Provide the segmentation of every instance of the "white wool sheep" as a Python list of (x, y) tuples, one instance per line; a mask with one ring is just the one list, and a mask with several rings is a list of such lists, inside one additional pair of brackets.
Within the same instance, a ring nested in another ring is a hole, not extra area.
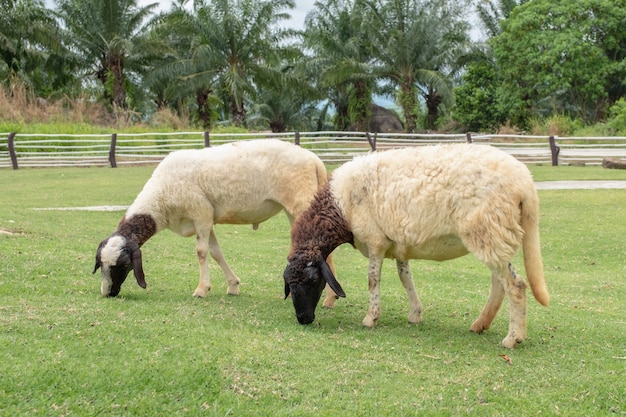
[(327, 185), (316, 196), (309, 209), (298, 218), (292, 229), (292, 248), (284, 274), (286, 295), (291, 293), (298, 321), (305, 325), (313, 321), (315, 309), (325, 282), (340, 296), (346, 296), (323, 259), (341, 244), (350, 242), (369, 259), (368, 275), (370, 295), (369, 309), (363, 321), (364, 326), (374, 327), (380, 315), (379, 285), (383, 258), (396, 258), (398, 274), (408, 296), (410, 307), (408, 322), (419, 323), (422, 319), (422, 305), (415, 289), (409, 265), (409, 259), (448, 260), (472, 253), (491, 270), (491, 289), (487, 303), (470, 330), (479, 333), (489, 328), (506, 294), (509, 300), (510, 317), (508, 334), (501, 344), (511, 349), (526, 337), (526, 283), (513, 269), (510, 262), (519, 248), (523, 248), (525, 269), (534, 296), (543, 305), (548, 306), (549, 298), (543, 274), (538, 227), (538, 198), (532, 178), (526, 166), (504, 152), (485, 145), (456, 144), (389, 150), (357, 158), (334, 171)]
[[(115, 233), (100, 243), (96, 256), (94, 274), (100, 266), (102, 273), (101, 290), (102, 296), (116, 296), (131, 268), (140, 287), (146, 288), (140, 247), (153, 235), (165, 228), (185, 237), (196, 235), (196, 249), (200, 267), (200, 279), (193, 296), (204, 297), (211, 289), (207, 258), (208, 252), (217, 261), (224, 273), (228, 284), (227, 294), (238, 295), (240, 280), (226, 262), (214, 232), (214, 224), (253, 224), (254, 228), (283, 209), (291, 222), (306, 209), (318, 189), (325, 184), (327, 177), (325, 166), (315, 154), (293, 144), (271, 139), (235, 142), (201, 150), (185, 150), (173, 152), (163, 159), (123, 217)], [(334, 302), (334, 294), (329, 293), (329, 304)]]

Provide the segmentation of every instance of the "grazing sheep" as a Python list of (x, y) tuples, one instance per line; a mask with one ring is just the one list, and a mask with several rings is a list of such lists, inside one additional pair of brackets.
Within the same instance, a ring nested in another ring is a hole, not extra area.
[[(140, 247), (153, 235), (165, 228), (186, 237), (196, 234), (196, 249), (200, 267), (200, 279), (193, 296), (204, 297), (211, 288), (207, 259), (207, 252), (217, 261), (224, 273), (228, 284), (227, 294), (238, 295), (240, 281), (226, 262), (214, 232), (214, 224), (253, 224), (254, 229), (284, 208), (290, 223), (308, 207), (317, 190), (327, 181), (326, 167), (314, 153), (289, 143), (270, 139), (236, 142), (200, 150), (186, 150), (173, 152), (161, 161), (140, 193), (126, 212), (114, 233), (99, 244), (93, 273), (102, 268), (101, 292), (103, 296), (117, 296), (131, 268), (139, 285), (146, 288)], [(335, 294), (328, 293), (328, 304), (334, 304)]]
[(379, 283), (383, 258), (395, 258), (400, 279), (407, 293), (410, 305), (409, 322), (418, 323), (422, 320), (422, 305), (415, 289), (409, 265), (409, 259), (448, 260), (472, 253), (491, 270), (491, 289), (487, 303), (478, 318), (471, 326), (471, 331), (479, 333), (489, 328), (506, 294), (509, 300), (510, 319), (508, 334), (501, 344), (511, 349), (526, 337), (526, 283), (514, 270), (510, 263), (519, 248), (523, 248), (525, 269), (535, 298), (546, 307), (549, 302), (541, 258), (538, 225), (538, 198), (532, 178), (525, 165), (500, 150), (484, 145), (459, 144), (390, 150), (357, 158), (335, 170), (326, 186), (318, 192), (309, 209), (298, 218), (292, 229), (292, 248), (284, 274), (286, 296), (291, 294), (298, 321), (302, 324), (311, 323), (323, 288), (326, 283), (340, 296), (345, 297), (345, 293), (324, 260), (336, 247), (349, 242), (369, 258), (368, 274), (371, 305), (362, 323), (368, 327), (374, 326), (380, 315)]

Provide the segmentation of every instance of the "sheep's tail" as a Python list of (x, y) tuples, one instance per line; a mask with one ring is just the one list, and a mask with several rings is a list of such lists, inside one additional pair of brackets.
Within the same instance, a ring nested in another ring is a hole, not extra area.
[(544, 275), (540, 245), (539, 228), (538, 224), (539, 210), (539, 201), (536, 193), (533, 189), (533, 194), (528, 196), (525, 200), (521, 202), (521, 226), (524, 231), (524, 235), (522, 244), (525, 269), (532, 292), (536, 300), (541, 304), (547, 307), (549, 304), (549, 295)]

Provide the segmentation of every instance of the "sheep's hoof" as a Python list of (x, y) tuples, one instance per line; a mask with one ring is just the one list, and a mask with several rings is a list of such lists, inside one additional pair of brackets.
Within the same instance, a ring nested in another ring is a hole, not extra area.
[(332, 309), (334, 308), (337, 297), (333, 296), (329, 296), (325, 298), (323, 302), (323, 307), (325, 308)]
[(483, 332), (483, 331), (488, 329), (488, 326), (484, 326), (482, 320), (478, 319), (475, 321), (474, 321), (470, 328), (470, 331), (479, 334)]
[(501, 343), (503, 347), (511, 349), (515, 348), (517, 344), (519, 344), (523, 342), (523, 338), (517, 337), (514, 335), (506, 335), (508, 336), (504, 338)]
[(518, 344), (522, 343), (525, 339), (526, 333), (525, 329), (517, 331), (509, 331), (509, 332), (502, 342), (502, 346), (508, 348), (514, 348)]
[(238, 283), (236, 286), (229, 286), (227, 290), (227, 294), (230, 295), (236, 296), (240, 294), (240, 291)]
[(418, 324), (422, 322), (422, 318), (421, 314), (410, 314), (408, 317), (408, 322), (414, 324)]
[(376, 324), (377, 319), (372, 318), (371, 316), (367, 315), (363, 320), (362, 322), (363, 326), (370, 328), (373, 328)]
[(198, 298), (202, 298), (206, 297), (206, 296), (211, 289), (211, 287), (209, 287), (205, 289), (199, 287), (194, 291), (193, 296), (194, 297)]

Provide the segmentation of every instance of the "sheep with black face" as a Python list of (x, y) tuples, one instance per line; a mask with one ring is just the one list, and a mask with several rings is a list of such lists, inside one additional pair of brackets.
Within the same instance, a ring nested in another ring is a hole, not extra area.
[(395, 258), (398, 273), (409, 299), (409, 322), (418, 323), (422, 320), (422, 305), (415, 289), (409, 263), (410, 258), (443, 261), (459, 257), (471, 252), (491, 271), (491, 290), (486, 305), (470, 330), (479, 333), (489, 328), (506, 294), (509, 301), (509, 330), (501, 345), (512, 348), (526, 338), (526, 283), (513, 269), (511, 261), (519, 248), (523, 248), (525, 269), (534, 297), (543, 305), (548, 306), (549, 297), (544, 277), (541, 257), (538, 224), (538, 198), (532, 178), (526, 166), (504, 152), (485, 145), (458, 144), (389, 150), (359, 157), (335, 170), (326, 186), (319, 191), (308, 210), (299, 217), (292, 229), (292, 247), (284, 274), (286, 296), (291, 294), (298, 321), (302, 324), (312, 323), (323, 286), (327, 283), (339, 297), (346, 295), (324, 259), (337, 247), (349, 242), (369, 258), (368, 277), (371, 303), (362, 324), (373, 328), (380, 316), (380, 276), (383, 258)]
[[(163, 229), (169, 229), (184, 237), (196, 235), (196, 250), (200, 267), (200, 279), (193, 296), (204, 297), (212, 289), (207, 262), (209, 252), (224, 272), (228, 285), (227, 294), (239, 294), (240, 280), (226, 262), (214, 232), (214, 224), (252, 224), (254, 228), (284, 209), (291, 223), (308, 207), (316, 192), (327, 180), (326, 167), (315, 154), (295, 145), (278, 140), (263, 139), (236, 142), (199, 150), (175, 151), (163, 159), (121, 220), (115, 232), (100, 243), (97, 251), (94, 273), (101, 267), (101, 292), (103, 296), (117, 296), (128, 274), (132, 270), (139, 286), (147, 288), (143, 268), (141, 246), (151, 237)], [(336, 296), (329, 291), (326, 304), (333, 306)]]

